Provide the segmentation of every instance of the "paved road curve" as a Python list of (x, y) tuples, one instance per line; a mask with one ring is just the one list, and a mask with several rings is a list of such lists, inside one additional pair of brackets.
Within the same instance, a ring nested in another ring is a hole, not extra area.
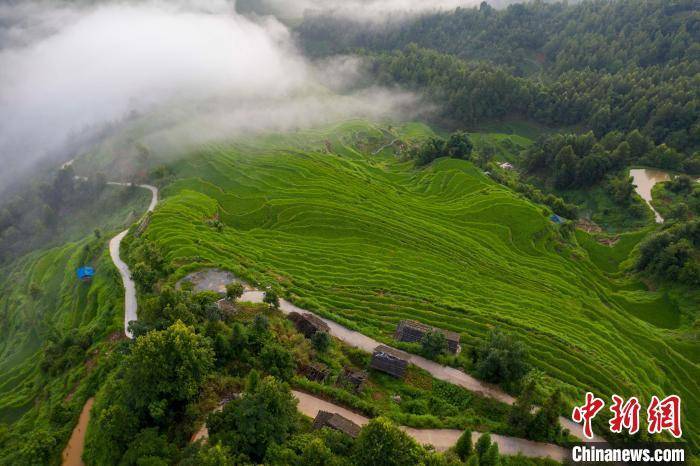
[[(127, 265), (120, 257), (120, 246), (122, 240), (128, 232), (128, 228), (118, 234), (110, 240), (109, 245), (110, 255), (121, 276), (125, 293), (124, 302), (124, 330), (125, 334), (129, 339), (134, 337), (128, 329), (128, 323), (133, 320), (137, 320), (137, 304), (135, 284), (131, 277), (130, 271)], [(158, 200), (158, 189), (151, 185), (143, 184), (137, 186), (139, 187), (150, 190), (152, 195), (151, 201), (146, 212), (152, 212), (156, 207)], [(107, 184), (122, 186), (130, 185), (128, 183), (110, 182)]]
[[(556, 445), (531, 441), (519, 438), (504, 436), (496, 434), (490, 434), (493, 442), (497, 443), (501, 454), (510, 455), (521, 454), (528, 457), (549, 457), (561, 463), (569, 454), (565, 448)], [(297, 409), (301, 413), (314, 419), (320, 410), (339, 414), (359, 425), (363, 426), (369, 422), (368, 418), (343, 407), (304, 392), (292, 390), (292, 394), (298, 401)], [(420, 429), (400, 426), (400, 428), (419, 443), (423, 445), (431, 445), (438, 451), (444, 451), (455, 445), (463, 431), (455, 429)], [(208, 429), (205, 425), (193, 435), (192, 441), (208, 438)], [(472, 432), (472, 441), (476, 442), (482, 434), (478, 432)], [(215, 410), (220, 410), (222, 406)]]

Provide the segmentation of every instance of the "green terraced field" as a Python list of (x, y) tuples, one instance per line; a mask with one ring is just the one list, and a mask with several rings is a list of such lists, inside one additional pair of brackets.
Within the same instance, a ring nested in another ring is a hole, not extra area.
[[(213, 265), (227, 268), (255, 282), (278, 281), (296, 302), (388, 342), (399, 319), (412, 318), (461, 333), (467, 346), (496, 325), (521, 336), (531, 350), (533, 364), (568, 387), (567, 395), (578, 400), (584, 387), (608, 398), (611, 393), (648, 397), (678, 392), (684, 399), (685, 433), (696, 449), (700, 443), (696, 428), (700, 423), (700, 378), (697, 344), (683, 339), (680, 332), (661, 328), (678, 326), (678, 309), (664, 294), (647, 292), (617, 276), (609, 276), (600, 250), (589, 259), (585, 249), (564, 243), (542, 209), (495, 183), (468, 162), (444, 159), (418, 171), (410, 163), (397, 161), (388, 150), (373, 157), (362, 141), (387, 139), (386, 130), (361, 122), (350, 122), (330, 130), (254, 139), (228, 146), (208, 148), (174, 164), (179, 179), (163, 191), (164, 200), (154, 214), (147, 235), (162, 246), (177, 269), (174, 280), (196, 267)], [(406, 139), (425, 137), (431, 130), (417, 124), (392, 129)], [(655, 319), (660, 324), (641, 315), (663, 301), (669, 315)], [(226, 226), (221, 233), (204, 222), (218, 214)]]
[[(17, 259), (0, 270), (0, 440), (0, 464), (17, 464), (16, 454), (21, 450), (24, 458), (36, 451), (38, 465), (44, 452), (56, 462), (86, 399), (96, 388), (99, 370), (91, 370), (101, 356), (107, 336), (114, 331), (120, 336), (123, 326), (123, 290), (120, 278), (110, 259), (107, 247), (109, 237), (106, 232), (99, 241), (91, 234), (94, 228), (121, 228), (134, 217), (133, 212), (143, 212), (148, 202), (148, 194), (139, 192), (125, 204), (117, 189), (108, 200), (124, 204), (91, 216), (83, 212), (77, 214), (74, 223), (61, 232), (63, 240), (72, 240), (58, 247), (34, 251)], [(72, 346), (61, 355), (70, 363), (54, 374), (41, 371), (43, 347), (51, 334), (59, 340), (73, 331), (91, 335), (93, 343), (87, 350)], [(76, 268), (85, 264), (93, 264), (96, 274), (91, 284), (81, 283), (76, 276)], [(32, 283), (39, 286), (40, 291), (32, 294)]]

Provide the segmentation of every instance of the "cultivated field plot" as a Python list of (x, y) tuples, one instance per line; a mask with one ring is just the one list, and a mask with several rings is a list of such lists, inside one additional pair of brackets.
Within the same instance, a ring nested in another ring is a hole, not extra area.
[[(365, 137), (381, 138), (383, 130), (358, 121), (323, 132), (261, 138), (227, 147), (211, 147), (176, 164), (178, 180), (163, 191), (164, 200), (154, 215), (146, 236), (160, 244), (177, 270), (176, 279), (197, 267), (218, 266), (255, 282), (278, 281), (297, 303), (388, 342), (399, 319), (411, 318), (461, 333), (466, 346), (495, 326), (517, 334), (529, 346), (535, 366), (563, 383), (569, 397), (579, 397), (582, 389), (591, 389), (599, 395), (649, 396), (678, 392), (684, 398), (685, 434), (697, 445), (695, 426), (700, 418), (700, 378), (696, 344), (685, 342), (671, 330), (640, 319), (635, 312), (637, 307), (669, 306), (658, 293), (646, 292), (610, 276), (588, 259), (583, 249), (566, 245), (541, 208), (500, 186), (467, 161), (442, 159), (421, 171), (384, 150), (374, 156), (359, 143)], [(425, 127), (411, 125), (395, 130), (406, 140), (430, 133)], [(225, 227), (211, 226), (217, 217)]]

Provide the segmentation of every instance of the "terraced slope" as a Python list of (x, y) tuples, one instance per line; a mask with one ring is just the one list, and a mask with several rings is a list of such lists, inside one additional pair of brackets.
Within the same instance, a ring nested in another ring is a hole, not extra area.
[[(175, 278), (194, 268), (206, 265), (225, 267), (255, 282), (277, 280), (299, 304), (379, 339), (389, 340), (399, 319), (412, 318), (461, 333), (467, 345), (496, 325), (518, 334), (531, 349), (534, 364), (568, 388), (567, 395), (579, 401), (582, 389), (590, 389), (601, 395), (649, 396), (678, 392), (683, 396), (688, 437), (698, 446), (693, 427), (700, 421), (700, 377), (696, 344), (682, 341), (671, 331), (664, 330), (636, 317), (633, 311), (640, 302), (649, 305), (662, 300), (662, 295), (621, 287), (588, 259), (582, 249), (566, 246), (541, 209), (495, 183), (468, 162), (443, 159), (420, 171), (396, 160), (384, 150), (374, 157), (361, 141), (380, 138), (385, 130), (355, 121), (329, 131), (263, 138), (229, 147), (212, 147), (176, 164), (179, 180), (163, 191), (164, 201), (153, 217), (147, 236), (161, 244), (173, 264), (180, 267)], [(414, 125), (399, 129), (402, 138), (420, 137), (430, 132), (426, 128)], [(221, 232), (206, 222), (218, 216), (225, 225)]]
[[(123, 328), (123, 291), (119, 276), (109, 257), (106, 237), (97, 238), (91, 233), (95, 227), (109, 228), (120, 227), (134, 219), (132, 211), (141, 212), (149, 202), (145, 193), (124, 199), (116, 190), (113, 199), (122, 203), (105, 213), (76, 223), (63, 246), (38, 250), (17, 259), (0, 270), (0, 464), (46, 464), (57, 461), (85, 400), (96, 388), (99, 369), (94, 370), (107, 342), (105, 337)], [(90, 285), (76, 279), (76, 268), (86, 264), (93, 265), (97, 274)], [(51, 357), (46, 356), (46, 347), (52, 347)]]

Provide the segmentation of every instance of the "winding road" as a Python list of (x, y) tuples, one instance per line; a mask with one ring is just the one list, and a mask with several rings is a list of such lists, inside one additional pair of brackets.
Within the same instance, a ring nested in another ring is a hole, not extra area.
[[(568, 450), (558, 445), (538, 442), (495, 434), (490, 434), (492, 441), (498, 445), (500, 454), (511, 455), (521, 454), (527, 457), (548, 457), (557, 461), (561, 462), (568, 457)], [(370, 419), (343, 407), (304, 392), (292, 390), (292, 394), (298, 400), (297, 411), (313, 419), (321, 411), (336, 413), (352, 421), (358, 425), (363, 426), (368, 423)], [(400, 426), (400, 428), (420, 444), (433, 446), (436, 451), (444, 451), (455, 445), (463, 431), (455, 429), (422, 429)], [(192, 437), (191, 441), (195, 441), (208, 438), (208, 430), (205, 424)], [(482, 433), (472, 431), (472, 441), (476, 442)], [(222, 409), (223, 405), (216, 408), (217, 412)]]
[[(137, 320), (137, 301), (135, 284), (131, 277), (130, 271), (127, 265), (120, 257), (120, 248), (121, 242), (128, 232), (128, 228), (112, 238), (109, 243), (110, 256), (114, 264), (117, 268), (121, 276), (125, 293), (124, 302), (124, 333), (129, 339), (134, 337), (128, 329), (128, 323), (133, 320)], [(158, 189), (154, 186), (146, 184), (138, 185), (138, 187), (150, 190), (152, 195), (150, 203), (144, 215), (154, 210), (158, 201)], [(130, 183), (114, 182), (109, 182), (110, 185), (124, 186), (128, 186)]]

